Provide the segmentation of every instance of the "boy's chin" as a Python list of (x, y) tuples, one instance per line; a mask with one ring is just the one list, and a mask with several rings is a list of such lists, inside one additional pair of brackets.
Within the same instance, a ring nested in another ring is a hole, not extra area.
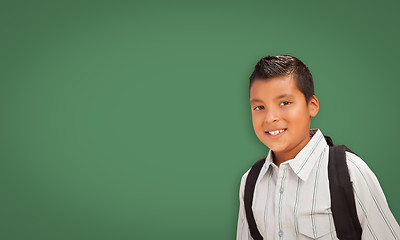
[(286, 148), (287, 147), (282, 144), (271, 144), (271, 142), (267, 142), (265, 141), (262, 143), (272, 151), (275, 152), (280, 152), (285, 151)]
[(267, 146), (273, 153), (277, 153), (279, 154), (287, 152), (287, 150), (286, 146)]

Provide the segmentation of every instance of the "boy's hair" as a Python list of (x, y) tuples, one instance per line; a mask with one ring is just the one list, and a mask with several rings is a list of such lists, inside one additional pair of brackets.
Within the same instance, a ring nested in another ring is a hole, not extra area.
[(292, 76), (294, 79), (298, 88), (304, 95), (307, 103), (308, 103), (311, 98), (314, 94), (314, 88), (313, 79), (311, 74), (309, 70), (305, 64), (295, 57), (287, 55), (282, 55), (278, 56), (268, 56), (260, 59), (258, 63), (255, 66), (254, 70), (249, 79), (249, 92), (253, 82), (261, 80), (265, 81), (271, 78), (279, 77), (284, 76)]

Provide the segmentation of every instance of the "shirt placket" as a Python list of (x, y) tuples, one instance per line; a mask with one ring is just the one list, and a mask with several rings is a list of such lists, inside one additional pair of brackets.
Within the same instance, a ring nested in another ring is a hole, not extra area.
[(287, 177), (287, 168), (286, 164), (280, 166), (278, 172), (277, 184), (275, 196), (275, 205), (276, 207), (275, 212), (277, 213), (275, 223), (276, 221), (277, 225), (275, 229), (277, 229), (276, 234), (276, 239), (282, 240), (283, 239), (285, 234), (284, 229), (285, 224), (284, 219), (285, 213), (284, 215), (285, 207), (285, 184)]

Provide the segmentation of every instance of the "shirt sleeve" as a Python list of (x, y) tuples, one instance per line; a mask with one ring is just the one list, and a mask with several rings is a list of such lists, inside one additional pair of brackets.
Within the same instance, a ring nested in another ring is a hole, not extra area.
[(239, 240), (252, 240), (253, 238), (251, 237), (246, 217), (244, 206), (244, 192), (245, 182), (249, 171), (248, 171), (242, 176), (241, 180), (239, 192), (239, 210), (237, 228), (237, 235), (236, 239)]
[(357, 213), (362, 230), (362, 240), (371, 239), (385, 240), (396, 239), (400, 239), (400, 227), (390, 210), (382, 189), (375, 175), (363, 160), (353, 153), (346, 152), (347, 165), (348, 165), (350, 177), (353, 184), (353, 187), (356, 204)]

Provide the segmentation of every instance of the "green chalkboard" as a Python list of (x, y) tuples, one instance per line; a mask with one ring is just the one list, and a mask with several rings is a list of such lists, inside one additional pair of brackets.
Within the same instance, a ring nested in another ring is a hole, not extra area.
[(337, 144), (345, 144), (363, 158), (379, 179), (393, 214), (400, 221), (399, 160), (397, 156), (397, 137), (400, 132), (400, 110), (398, 100), (400, 85), (398, 70), (400, 52), (398, 18), (399, 3), (395, 1), (350, 1), (344, 2), (296, 1), (47, 1), (5, 1), (0, 5), (0, 238), (9, 240), (152, 239), (235, 239), (240, 177), (254, 162), (269, 151), (253, 133), (248, 92), (248, 78), (257, 60), (267, 55), (289, 54), (298, 57), (308, 66), (313, 74), (321, 111), (311, 124), (333, 138)]

